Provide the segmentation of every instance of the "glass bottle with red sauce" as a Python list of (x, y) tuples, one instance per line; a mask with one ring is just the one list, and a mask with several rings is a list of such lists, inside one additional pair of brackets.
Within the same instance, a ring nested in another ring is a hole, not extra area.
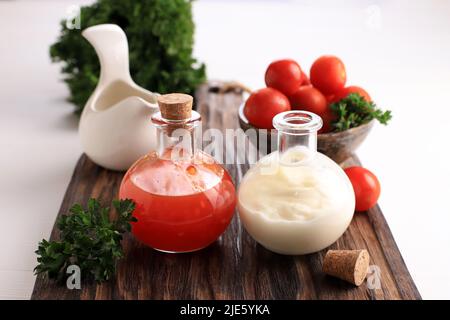
[(167, 252), (187, 252), (199, 250), (216, 241), (229, 225), (234, 213), (236, 202), (235, 187), (227, 171), (209, 155), (201, 151), (201, 119), (199, 114), (192, 110), (193, 99), (190, 95), (174, 93), (157, 97), (161, 111), (153, 115), (152, 122), (157, 128), (158, 150), (142, 157), (127, 171), (120, 186), (119, 197), (132, 199), (136, 204), (134, 215), (138, 220), (132, 226), (132, 232), (137, 239), (156, 250)]

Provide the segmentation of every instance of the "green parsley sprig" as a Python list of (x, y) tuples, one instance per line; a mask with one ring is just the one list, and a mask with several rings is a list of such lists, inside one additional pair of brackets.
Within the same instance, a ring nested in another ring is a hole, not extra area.
[(89, 199), (86, 210), (79, 204), (74, 204), (70, 210), (71, 215), (63, 215), (56, 224), (60, 232), (60, 240), (48, 241), (44, 239), (39, 243), (36, 251), (38, 264), (34, 270), (36, 274), (47, 273), (50, 278), (61, 280), (66, 276), (66, 270), (69, 265), (78, 265), (84, 275), (92, 277), (99, 282), (110, 279), (116, 271), (116, 261), (124, 256), (121, 244), (122, 234), (131, 230), (130, 222), (138, 221), (132, 215), (136, 204), (131, 200), (114, 200), (112, 204), (117, 213), (117, 217), (114, 221), (109, 218), (110, 208), (102, 207), (99, 201), (95, 199)]
[[(154, 92), (162, 93), (181, 92), (194, 94), (197, 87), (206, 81), (206, 65), (197, 61), (193, 55), (195, 26), (192, 14), (192, 1), (180, 0), (156, 0), (146, 1), (124, 0), (98, 0), (80, 8), (81, 30), (99, 24), (110, 23), (119, 25), (126, 33), (129, 46), (130, 73), (137, 84)], [(60, 63), (64, 81), (68, 86), (70, 93), (69, 101), (76, 105), (76, 114), (81, 114), (86, 102), (98, 83), (100, 71), (99, 61), (94, 49), (81, 35), (80, 30), (68, 27), (67, 21), (63, 19), (58, 40), (50, 48), (51, 61)]]
[(346, 97), (330, 105), (330, 107), (336, 116), (336, 120), (332, 122), (332, 132), (342, 131), (365, 124), (374, 119), (385, 125), (391, 120), (392, 116), (391, 111), (383, 111), (377, 107), (375, 103), (366, 101), (362, 96), (356, 93), (351, 93)]

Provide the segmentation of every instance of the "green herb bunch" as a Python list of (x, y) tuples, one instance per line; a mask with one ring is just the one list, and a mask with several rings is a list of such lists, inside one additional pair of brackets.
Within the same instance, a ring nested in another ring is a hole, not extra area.
[(342, 131), (365, 124), (374, 119), (376, 119), (381, 123), (386, 125), (392, 117), (391, 111), (382, 111), (372, 102), (366, 101), (362, 96), (357, 93), (351, 93), (345, 98), (341, 99), (341, 100), (330, 105), (330, 107), (336, 116), (336, 118), (332, 123), (333, 132)]
[(123, 233), (130, 231), (131, 227), (130, 222), (138, 221), (132, 215), (136, 204), (131, 200), (114, 200), (113, 205), (117, 213), (117, 217), (113, 222), (109, 217), (109, 208), (102, 207), (97, 199), (89, 199), (86, 211), (80, 204), (76, 204), (70, 209), (71, 215), (63, 215), (56, 224), (60, 232), (60, 241), (53, 241), (41, 240), (36, 251), (38, 264), (34, 270), (36, 274), (47, 273), (50, 278), (63, 279), (66, 274), (66, 270), (69, 265), (78, 265), (83, 275), (92, 277), (99, 282), (107, 280), (115, 273), (116, 261), (123, 257), (121, 242)]
[[(95, 25), (105, 23), (113, 23), (119, 25), (125, 32), (128, 38), (130, 54), (130, 72), (136, 83), (152, 91), (161, 93), (178, 92), (193, 94), (197, 86), (206, 80), (205, 65), (199, 63), (192, 57), (194, 26), (191, 9), (191, 1), (185, 0), (151, 0), (145, 1), (123, 0), (99, 0), (92, 5), (82, 7), (80, 13), (82, 29)], [(58, 41), (50, 47), (50, 55), (53, 62), (63, 62), (62, 72), (71, 94), (69, 101), (76, 105), (76, 112), (80, 113), (98, 81), (100, 70), (99, 62), (94, 50), (81, 35), (81, 30), (71, 30), (66, 27), (66, 21), (61, 21), (62, 30)]]

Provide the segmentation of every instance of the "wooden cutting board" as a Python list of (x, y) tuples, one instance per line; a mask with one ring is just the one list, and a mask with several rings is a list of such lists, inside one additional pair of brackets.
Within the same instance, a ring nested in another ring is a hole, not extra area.
[[(201, 251), (185, 254), (164, 254), (142, 245), (135, 240), (131, 234), (125, 236), (123, 242), (125, 257), (119, 263), (116, 278), (102, 284), (82, 282), (81, 290), (70, 290), (41, 275), (37, 277), (31, 299), (421, 299), (420, 295), (408, 271), (380, 208), (377, 206), (366, 213), (356, 213), (347, 232), (328, 249), (367, 249), (371, 257), (371, 264), (379, 267), (381, 288), (369, 289), (367, 282), (357, 287), (323, 274), (321, 270), (325, 250), (319, 253), (302, 256), (285, 256), (272, 253), (256, 243), (244, 230), (236, 214), (228, 229), (216, 243)], [(109, 205), (112, 199), (117, 197), (119, 187), (123, 174), (102, 169), (82, 154), (73, 174), (58, 215), (66, 214), (74, 203), (85, 204), (90, 197), (99, 198), (104, 205)], [(237, 115), (238, 106), (243, 102), (242, 92), (231, 90), (224, 93), (222, 83), (210, 84), (199, 88), (196, 101), (198, 111), (203, 115), (203, 126), (222, 129), (239, 127)], [(229, 172), (237, 185), (249, 167), (245, 165), (227, 165)], [(343, 166), (359, 164), (358, 158), (354, 157), (345, 162)], [(58, 233), (54, 226), (50, 239), (58, 239)]]

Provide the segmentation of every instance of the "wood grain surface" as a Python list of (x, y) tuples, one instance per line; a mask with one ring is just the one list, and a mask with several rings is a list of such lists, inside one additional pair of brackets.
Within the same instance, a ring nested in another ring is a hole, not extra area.
[[(302, 256), (285, 256), (273, 253), (258, 245), (244, 230), (236, 214), (229, 227), (219, 240), (204, 250), (186, 254), (167, 254), (158, 252), (140, 244), (129, 234), (125, 236), (123, 242), (125, 257), (119, 263), (116, 278), (102, 284), (83, 282), (80, 290), (70, 290), (42, 275), (37, 277), (31, 299), (421, 299), (420, 295), (407, 269), (380, 208), (377, 206), (366, 213), (356, 213), (350, 226), (343, 236), (328, 249), (367, 249), (371, 257), (371, 264), (379, 267), (381, 288), (371, 290), (366, 282), (357, 287), (326, 275), (321, 272), (322, 262), (326, 251)], [(74, 203), (85, 204), (90, 197), (99, 198), (103, 204), (108, 205), (116, 198), (123, 173), (112, 172), (98, 167), (83, 154), (77, 165), (58, 214), (66, 214)], [(243, 99), (241, 92), (230, 89), (223, 93), (219, 83), (199, 87), (196, 98), (197, 109), (202, 115), (204, 127), (223, 129), (239, 127), (237, 111)], [(248, 168), (248, 164), (226, 166), (237, 186)], [(359, 164), (358, 158), (354, 157), (345, 162), (343, 166)], [(55, 227), (50, 239), (58, 239)]]

